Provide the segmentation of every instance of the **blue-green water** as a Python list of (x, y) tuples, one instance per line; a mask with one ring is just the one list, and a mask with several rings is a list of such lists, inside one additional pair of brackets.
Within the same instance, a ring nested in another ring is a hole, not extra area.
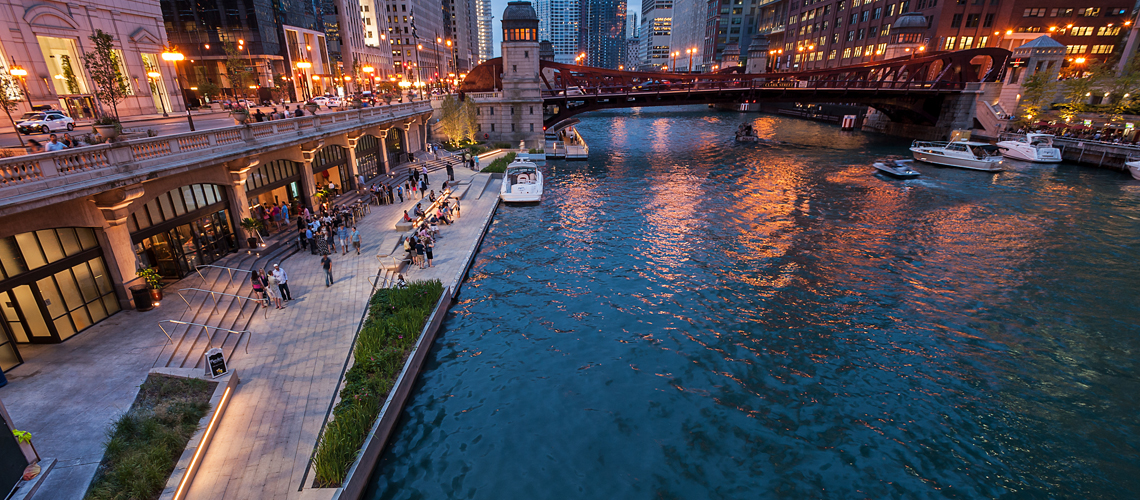
[[(906, 154), (906, 140), (841, 131), (831, 126), (764, 115), (658, 108), (586, 115), (578, 127), (591, 144), (590, 162), (547, 164), (545, 198), (539, 206), (501, 207), (383, 460), (374, 472), (369, 498), (587, 499), (922, 498), (1135, 498), (1140, 495), (1138, 267), (1140, 256), (1140, 183), (1121, 173), (1085, 167), (1014, 164), (998, 175), (920, 165), (921, 179), (897, 182), (871, 174), (874, 158)], [(740, 145), (728, 138), (741, 120), (750, 120), (771, 143)]]

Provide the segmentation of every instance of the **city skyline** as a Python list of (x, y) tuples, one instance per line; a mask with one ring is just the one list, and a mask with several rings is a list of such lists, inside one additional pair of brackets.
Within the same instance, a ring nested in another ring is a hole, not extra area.
[[(492, 10), (495, 14), (495, 18), (493, 23), (494, 29), (493, 28), (494, 37), (495, 57), (502, 56), (499, 52), (499, 45), (502, 41), (501, 34), (502, 29), (500, 15), (505, 9), (509, 0), (492, 0)], [(627, 15), (632, 15), (641, 11), (641, 0), (628, 0), (626, 9)], [(537, 0), (526, 0), (531, 2), (533, 7), (537, 10)]]

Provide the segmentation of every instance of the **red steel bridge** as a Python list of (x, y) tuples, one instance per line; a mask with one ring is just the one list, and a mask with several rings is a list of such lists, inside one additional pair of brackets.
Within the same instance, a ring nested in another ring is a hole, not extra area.
[[(545, 110), (544, 127), (548, 129), (576, 114), (602, 109), (693, 104), (728, 104), (762, 102), (817, 102), (863, 104), (876, 108), (895, 122), (932, 125), (937, 122), (947, 98), (959, 95), (972, 83), (1001, 81), (1011, 52), (1001, 48), (982, 48), (962, 51), (937, 52), (836, 68), (793, 72), (747, 74), (738, 66), (713, 73), (695, 74), (620, 71), (541, 61), (540, 83)], [(495, 58), (472, 69), (460, 87), (460, 98), (472, 93), (493, 92), (501, 90), (502, 58)]]

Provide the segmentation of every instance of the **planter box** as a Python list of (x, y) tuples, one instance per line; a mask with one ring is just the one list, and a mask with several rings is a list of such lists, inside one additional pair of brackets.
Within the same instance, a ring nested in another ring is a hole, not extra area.
[(217, 379), (212, 379), (204, 375), (202, 368), (155, 368), (150, 373), (158, 373), (171, 376), (187, 378), (201, 378), (218, 384), (210, 400), (210, 409), (198, 423), (198, 430), (190, 439), (169, 478), (159, 500), (180, 500), (186, 497), (186, 493), (201, 463), (201, 458), (205, 453), (218, 426), (239, 380), (235, 370), (231, 369), (230, 373)]

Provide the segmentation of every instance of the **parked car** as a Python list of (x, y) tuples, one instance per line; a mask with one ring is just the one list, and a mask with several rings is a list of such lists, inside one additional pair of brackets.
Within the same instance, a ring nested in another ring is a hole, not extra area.
[(332, 108), (339, 107), (343, 105), (343, 101), (341, 97), (337, 96), (327, 97), (327, 107)]
[(57, 110), (28, 112), (23, 115), (17, 123), (18, 130), (23, 134), (41, 133), (46, 134), (56, 130), (65, 130), (70, 131), (74, 129), (74, 120), (70, 117)]
[(313, 98), (308, 101), (316, 104), (320, 106), (329, 106), (329, 98), (325, 96), (319, 96)]

